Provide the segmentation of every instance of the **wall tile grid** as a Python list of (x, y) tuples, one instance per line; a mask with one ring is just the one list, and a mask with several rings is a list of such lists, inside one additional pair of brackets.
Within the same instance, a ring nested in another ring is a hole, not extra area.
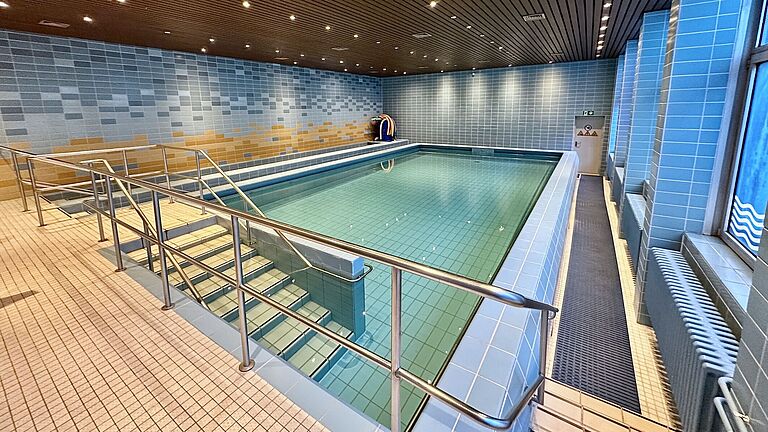
[(648, 176), (651, 156), (654, 142), (663, 69), (669, 18), (669, 10), (644, 14), (638, 46), (638, 53), (635, 71), (635, 83), (629, 135), (629, 142), (625, 164), (624, 193), (641, 193), (643, 183)]
[(616, 132), (618, 121), (619, 108), (621, 104), (621, 97), (623, 81), (624, 61), (624, 54), (621, 54), (617, 60), (617, 65), (613, 97), (613, 108), (611, 117), (611, 121), (609, 139), (609, 154), (614, 155), (615, 153), (616, 139)]
[(758, 258), (756, 262), (752, 286), (749, 296), (747, 308), (747, 318), (742, 333), (733, 385), (736, 396), (744, 411), (751, 419), (749, 428), (754, 432), (768, 432), (768, 338), (767, 334), (768, 330), (768, 224), (764, 229)]
[(679, 250), (683, 232), (702, 233), (720, 127), (723, 120), (723, 112), (738, 23), (740, 2), (732, 0), (674, 0), (671, 9), (657, 124), (649, 176), (648, 205), (646, 209), (638, 270), (638, 293), (635, 297), (639, 322), (648, 323), (648, 317), (644, 310), (643, 289), (649, 249), (653, 246)]
[(624, 61), (620, 102), (618, 109), (614, 159), (614, 163), (616, 167), (624, 167), (627, 155), (634, 102), (636, 78), (636, 70), (638, 47), (638, 40), (629, 40), (626, 45), (624, 55)]
[[(616, 60), (600, 60), (546, 65), (540, 65), (461, 72), (383, 78), (384, 110), (394, 118), (399, 128), (399, 136), (407, 138), (412, 142), (420, 142), (533, 149), (572, 150), (574, 117), (592, 109), (596, 115), (610, 116), (616, 67)], [(604, 156), (608, 147), (604, 143)]]
[[(0, 143), (37, 153), (161, 143), (208, 149), (215, 160), (233, 162), (367, 141), (370, 117), (382, 111), (381, 82), (378, 78), (242, 60), (83, 40), (0, 30)], [(131, 164), (158, 159), (156, 155), (132, 155)], [(16, 193), (4, 183), (0, 187), (0, 199)], [(184, 166), (195, 163), (192, 157), (177, 157), (174, 162)]]

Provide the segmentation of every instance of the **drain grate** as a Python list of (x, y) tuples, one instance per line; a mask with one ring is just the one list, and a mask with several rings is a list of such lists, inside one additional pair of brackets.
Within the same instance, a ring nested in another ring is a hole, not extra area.
[(617, 263), (603, 192), (602, 178), (597, 176), (582, 176), (578, 192), (571, 254), (555, 353), (553, 373), (554, 379), (640, 414), (640, 408)]

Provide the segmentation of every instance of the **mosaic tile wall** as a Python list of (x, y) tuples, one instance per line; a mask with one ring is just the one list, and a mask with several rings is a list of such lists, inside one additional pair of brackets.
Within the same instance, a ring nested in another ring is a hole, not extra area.
[(594, 111), (596, 115), (611, 116), (616, 60), (602, 60), (482, 70), (463, 72), (383, 78), (384, 110), (394, 118), (398, 128), (398, 136), (418, 142), (556, 150), (572, 150), (574, 116), (583, 114), (584, 109)]
[(655, 135), (658, 111), (669, 19), (669, 11), (659, 11), (645, 14), (643, 18), (637, 53), (637, 62), (635, 76), (635, 82), (631, 123), (625, 168), (624, 189), (625, 193), (642, 193), (642, 183), (647, 179)]
[(639, 322), (649, 322), (644, 309), (643, 290), (649, 248), (656, 247), (679, 250), (683, 232), (702, 233), (706, 208), (709, 202), (709, 194), (723, 113), (739, 18), (740, 2), (731, 0), (673, 0), (671, 11), (657, 126), (650, 170), (648, 198), (641, 243), (636, 301)]
[(629, 141), (629, 135), (634, 104), (634, 90), (635, 86), (638, 44), (638, 40), (631, 40), (627, 42), (624, 55), (624, 60), (621, 92), (617, 120), (614, 160), (615, 166), (619, 167), (623, 167), (625, 163)]
[[(210, 149), (215, 160), (231, 162), (353, 143), (367, 140), (370, 116), (380, 113), (382, 106), (381, 82), (378, 78), (242, 60), (99, 42), (0, 30), (0, 143), (39, 153), (70, 150), (162, 143)], [(0, 198), (16, 193), (4, 183), (0, 185)]]
[(750, 418), (750, 429), (754, 432), (763, 432), (768, 430), (768, 361), (768, 337), (766, 333), (768, 329), (768, 224), (763, 233), (759, 256), (755, 264), (753, 283), (750, 293), (747, 308), (747, 317), (742, 334), (733, 385), (736, 396), (744, 411)]
[(616, 142), (616, 127), (618, 123), (619, 108), (621, 99), (623, 81), (624, 61), (624, 56), (623, 54), (618, 57), (613, 100), (614, 100), (614, 109), (611, 118), (611, 128), (609, 138), (609, 153), (614, 155)]

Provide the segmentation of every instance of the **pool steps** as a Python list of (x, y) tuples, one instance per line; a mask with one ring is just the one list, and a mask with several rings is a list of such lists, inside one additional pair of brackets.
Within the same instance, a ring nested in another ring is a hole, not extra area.
[[(315, 380), (320, 380), (345, 351), (341, 346), (312, 330), (297, 320), (287, 317), (251, 296), (246, 295), (246, 313), (250, 336), (266, 349), (286, 360)], [(309, 293), (294, 283), (293, 278), (276, 267), (274, 262), (258, 254), (257, 250), (246, 244), (241, 244), (241, 251), (244, 281), (252, 288), (274, 299), (283, 305), (347, 338), (352, 337), (352, 332), (334, 321), (330, 311), (313, 301)], [(228, 228), (217, 224), (214, 216), (195, 225), (169, 231), (167, 242), (171, 245), (231, 278), (235, 276), (232, 236)], [(237, 292), (232, 286), (201, 268), (179, 257), (179, 263), (212, 312), (234, 326), (238, 326)], [(148, 266), (149, 258), (140, 241), (123, 245), (123, 249), (131, 259), (143, 266)], [(169, 282), (182, 292), (188, 292), (186, 284), (177, 270), (169, 264), (168, 271)], [(160, 264), (156, 247), (152, 247), (152, 269), (160, 275)]]

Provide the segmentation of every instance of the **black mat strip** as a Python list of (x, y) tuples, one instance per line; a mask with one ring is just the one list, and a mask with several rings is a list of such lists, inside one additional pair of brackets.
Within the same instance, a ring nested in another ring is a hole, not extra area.
[(618, 269), (609, 221), (604, 199), (602, 177), (582, 175), (577, 196), (574, 231), (567, 280), (559, 326), (554, 362), (553, 378), (597, 397), (616, 404), (639, 414), (640, 408)]

